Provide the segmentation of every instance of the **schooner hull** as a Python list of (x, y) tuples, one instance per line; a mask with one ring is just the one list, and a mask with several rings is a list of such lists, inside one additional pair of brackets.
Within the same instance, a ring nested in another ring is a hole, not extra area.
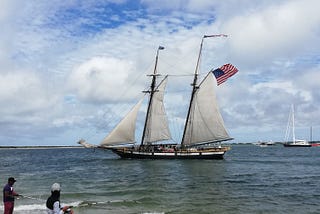
[(113, 152), (122, 158), (127, 159), (223, 159), (225, 153), (229, 148), (225, 147), (223, 148), (218, 148), (207, 151), (200, 151), (190, 152), (186, 151), (166, 152), (144, 152), (136, 151), (125, 149), (111, 149), (112, 151)]

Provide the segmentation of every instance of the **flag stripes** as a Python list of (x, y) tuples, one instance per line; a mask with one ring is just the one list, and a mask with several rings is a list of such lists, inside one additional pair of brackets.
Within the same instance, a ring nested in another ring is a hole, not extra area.
[(238, 69), (234, 66), (231, 64), (226, 64), (221, 67), (217, 69), (213, 70), (211, 70), (215, 76), (217, 80), (217, 85), (219, 85), (226, 81), (229, 77), (233, 76), (234, 74), (238, 72)]

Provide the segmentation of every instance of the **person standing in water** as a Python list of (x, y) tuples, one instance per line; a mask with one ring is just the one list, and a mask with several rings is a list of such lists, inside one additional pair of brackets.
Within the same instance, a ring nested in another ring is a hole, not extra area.
[(4, 186), (3, 190), (3, 194), (4, 210), (4, 214), (12, 214), (14, 209), (14, 204), (15, 196), (19, 196), (19, 194), (14, 191), (13, 186), (16, 181), (13, 177), (9, 177), (11, 178), (8, 178), (8, 183)]
[(47, 199), (46, 203), (47, 211), (48, 214), (61, 214), (68, 213), (73, 214), (73, 212), (70, 208), (69, 206), (64, 206), (66, 207), (61, 208), (60, 199), (60, 194), (61, 188), (59, 183), (54, 183), (51, 187), (51, 196)]

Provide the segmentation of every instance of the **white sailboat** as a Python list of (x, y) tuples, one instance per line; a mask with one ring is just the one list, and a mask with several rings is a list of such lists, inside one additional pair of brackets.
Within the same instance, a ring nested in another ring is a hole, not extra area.
[[(139, 101), (135, 106), (111, 132), (108, 136), (105, 137), (98, 147), (111, 150), (122, 158), (157, 159), (222, 159), (226, 151), (230, 149), (229, 147), (221, 146), (220, 142), (233, 139), (228, 134), (225, 128), (223, 120), (217, 105), (215, 91), (215, 81), (211, 70), (202, 81), (198, 84), (198, 75), (199, 65), (204, 38), (213, 36), (204, 36), (201, 42), (199, 54), (192, 85), (192, 89), (189, 107), (186, 119), (181, 143), (173, 144), (163, 144), (163, 141), (170, 140), (171, 136), (164, 106), (164, 93), (167, 81), (167, 75), (157, 86), (157, 79), (159, 75), (157, 72), (157, 67), (159, 50), (165, 49), (160, 46), (157, 51), (155, 65), (151, 83), (150, 90), (145, 92), (149, 95), (149, 99), (142, 137), (140, 144), (136, 144), (135, 133), (135, 127), (137, 116), (142, 100)], [(83, 140), (78, 142), (85, 146), (89, 145)]]
[[(306, 140), (296, 139), (295, 134), (295, 120), (294, 105), (291, 106), (291, 112), (290, 110), (289, 116), (287, 128), (286, 132), (285, 139), (284, 147), (311, 147), (312, 145)], [(292, 131), (292, 142), (289, 142), (290, 131), (291, 133)]]

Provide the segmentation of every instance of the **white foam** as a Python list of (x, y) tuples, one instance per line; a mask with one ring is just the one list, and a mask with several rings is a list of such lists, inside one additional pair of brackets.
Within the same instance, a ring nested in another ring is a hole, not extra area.
[(79, 202), (74, 202), (66, 204), (62, 203), (62, 206), (71, 206), (75, 207), (80, 206), (78, 205), (82, 203), (82, 201), (77, 201)]
[[(15, 205), (14, 209), (14, 213), (26, 214), (31, 213), (29, 214), (33, 213), (31, 214), (40, 213), (44, 213), (44, 211), (46, 211), (45, 205), (43, 204), (32, 204), (30, 205)], [(0, 210), (0, 212), (3, 212), (3, 207), (1, 207)]]
[(41, 204), (34, 204), (32, 205), (23, 205), (15, 206), (14, 210), (17, 211), (26, 211), (37, 210), (41, 211), (39, 210), (46, 210), (45, 207), (45, 205), (43, 204), (39, 205)]

